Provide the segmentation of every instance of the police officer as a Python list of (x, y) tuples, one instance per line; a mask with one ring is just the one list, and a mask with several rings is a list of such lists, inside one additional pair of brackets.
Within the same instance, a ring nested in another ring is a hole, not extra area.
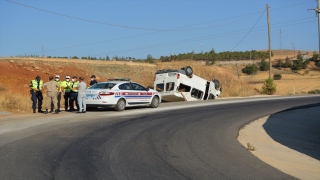
[(54, 106), (55, 112), (55, 114), (59, 114), (57, 106), (57, 93), (59, 88), (60, 90), (60, 87), (58, 83), (54, 81), (54, 77), (52, 76), (50, 76), (49, 80), (50, 81), (44, 84), (43, 85), (44, 91), (47, 92), (46, 105), (46, 111), (43, 113), (48, 114), (48, 110), (51, 106), (52, 101)]
[(63, 94), (65, 102), (64, 103), (65, 111), (67, 111), (69, 106), (70, 96), (70, 90), (71, 92), (70, 87), (71, 83), (70, 80), (70, 76), (66, 76), (65, 81), (64, 80), (61, 84), (62, 95)]
[(90, 79), (91, 77), (90, 86), (94, 86), (93, 85), (98, 83), (98, 81), (96, 81), (96, 76), (95, 75), (91, 75)]
[[(55, 83), (56, 81), (59, 85), (60, 86), (57, 93), (57, 104), (58, 112), (61, 112), (60, 108), (61, 96), (62, 92), (61, 89), (62, 81), (60, 81), (60, 77), (61, 76), (57, 75), (55, 77)], [(54, 106), (53, 102), (52, 104), (51, 102), (51, 108), (50, 113), (53, 112)]]
[(73, 76), (72, 81), (70, 85), (70, 99), (69, 103), (70, 107), (69, 111), (73, 111), (75, 110), (74, 107), (74, 102), (76, 103), (77, 109), (78, 111), (79, 109), (79, 105), (77, 101), (78, 93), (78, 91), (76, 87), (78, 86), (79, 82), (77, 79), (77, 76)]
[(31, 99), (33, 102), (32, 106), (33, 110), (33, 113), (36, 113), (36, 108), (37, 102), (38, 100), (38, 111), (39, 113), (43, 113), (42, 108), (43, 95), (42, 94), (43, 81), (41, 79), (39, 75), (37, 76), (36, 76), (35, 80), (31, 80), (30, 83), (30, 88), (31, 88), (30, 92), (32, 96)]

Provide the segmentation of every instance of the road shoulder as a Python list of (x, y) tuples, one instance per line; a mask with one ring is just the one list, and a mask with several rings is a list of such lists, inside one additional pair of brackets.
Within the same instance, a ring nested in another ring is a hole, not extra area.
[[(300, 179), (320, 179), (320, 161), (312, 157), (300, 152), (283, 145), (277, 142), (271, 137), (267, 133), (263, 126), (268, 120), (271, 116), (267, 116), (252, 122), (239, 131), (238, 141), (247, 149), (247, 143), (251, 144), (257, 149), (250, 152), (264, 162), (278, 169), (283, 172), (293, 176)], [(314, 122), (314, 118), (318, 118), (317, 113), (307, 116), (304, 118), (298, 117), (299, 113), (306, 113), (306, 109), (301, 109), (292, 111), (279, 113), (281, 115), (277, 115), (277, 119), (288, 115), (287, 113), (293, 114), (297, 114), (297, 115), (294, 121), (290, 126), (296, 126), (297, 124), (309, 127), (313, 125), (308, 123)], [(308, 112), (319, 112), (320, 106), (307, 109)], [(313, 150), (317, 151), (320, 145), (316, 143), (311, 146), (314, 148)], [(288, 128), (284, 128), (283, 131), (289, 131), (286, 133), (292, 133), (292, 129)], [(280, 123), (285, 123), (285, 121), (277, 121), (277, 125), (282, 127)], [(314, 138), (317, 138), (316, 134)], [(284, 124), (287, 126), (289, 124)]]

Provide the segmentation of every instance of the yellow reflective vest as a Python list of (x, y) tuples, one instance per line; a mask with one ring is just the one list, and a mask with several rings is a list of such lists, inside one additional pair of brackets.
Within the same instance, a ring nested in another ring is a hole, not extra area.
[(70, 81), (62, 81), (60, 86), (62, 87), (60, 88), (64, 88), (64, 92), (70, 92), (71, 91), (70, 86), (71, 88), (71, 83), (73, 82)]
[[(33, 80), (30, 82), (30, 86), (31, 88), (40, 89), (38, 90), (42, 91), (43, 81), (44, 80), (40, 80), (39, 83), (37, 80)], [(33, 92), (38, 92), (36, 91), (32, 89)]]
[(58, 80), (58, 82), (56, 79), (55, 81), (59, 86), (60, 87), (56, 89), (58, 90), (56, 91), (61, 92), (61, 87), (62, 81)]
[(71, 92), (78, 92), (78, 89), (74, 89), (72, 88), (76, 88), (80, 82), (78, 81), (74, 82), (71, 82), (70, 88), (71, 86)]

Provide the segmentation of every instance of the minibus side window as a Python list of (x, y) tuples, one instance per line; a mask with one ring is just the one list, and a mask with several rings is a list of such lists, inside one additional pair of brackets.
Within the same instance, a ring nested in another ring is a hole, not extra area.
[(191, 87), (186, 85), (182, 83), (181, 82), (178, 88), (178, 91), (181, 92), (190, 92), (191, 88)]
[(165, 91), (164, 90), (164, 84), (163, 83), (161, 84), (157, 84), (156, 87), (156, 91), (161, 92)]
[(173, 91), (174, 90), (174, 86), (176, 84), (173, 82), (170, 82), (166, 83), (166, 91)]
[(191, 96), (195, 98), (200, 99), (202, 98), (203, 92), (197, 89), (193, 88), (191, 92)]

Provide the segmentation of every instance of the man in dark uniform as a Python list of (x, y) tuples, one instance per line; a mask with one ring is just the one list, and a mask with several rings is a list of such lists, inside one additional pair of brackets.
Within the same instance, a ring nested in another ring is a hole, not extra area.
[(69, 104), (70, 108), (69, 111), (75, 111), (74, 106), (74, 102), (76, 103), (77, 109), (78, 111), (79, 109), (79, 105), (77, 101), (78, 95), (78, 91), (76, 87), (78, 86), (79, 82), (77, 79), (77, 76), (73, 76), (72, 81), (70, 84), (70, 99)]
[(33, 113), (36, 113), (36, 108), (37, 102), (38, 100), (38, 111), (39, 113), (43, 113), (45, 111), (42, 111), (42, 103), (43, 99), (42, 90), (43, 82), (40, 77), (39, 75), (37, 76), (36, 77), (34, 81), (33, 79), (30, 83), (30, 88), (31, 88), (30, 92), (32, 96), (31, 99), (33, 102), (32, 106), (33, 110)]
[(64, 97), (65, 101), (64, 105), (65, 107), (65, 111), (68, 111), (70, 98), (70, 90), (71, 92), (70, 87), (71, 83), (70, 80), (70, 76), (66, 76), (65, 82), (64, 80), (61, 84), (62, 93)]
[(96, 81), (96, 76), (95, 75), (91, 75), (91, 77), (90, 86), (94, 86), (93, 85), (98, 83), (98, 81)]

